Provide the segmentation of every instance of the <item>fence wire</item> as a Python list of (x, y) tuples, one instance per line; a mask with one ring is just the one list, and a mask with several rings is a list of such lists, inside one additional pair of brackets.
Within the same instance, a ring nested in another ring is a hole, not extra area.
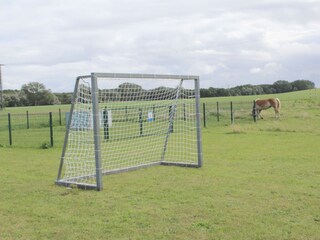
[(66, 114), (60, 111), (56, 112), (40, 113), (30, 113), (27, 111), (24, 113), (0, 113), (0, 146), (25, 147), (32, 147), (47, 148), (55, 146), (62, 146), (66, 125)]
[(213, 102), (204, 102), (202, 106), (202, 112), (203, 126), (206, 127), (218, 124), (223, 124), (227, 125), (236, 123), (238, 124), (250, 122), (254, 121), (252, 113), (253, 101), (225, 102)]
[[(29, 113), (29, 111), (25, 111), (24, 113), (8, 113), (0, 112), (0, 146), (25, 147), (37, 148), (62, 147), (66, 128), (66, 120), (69, 116), (69, 112), (61, 112), (60, 110), (51, 113), (51, 121), (49, 112), (45, 113)], [(252, 102), (215, 102), (209, 101), (203, 103), (201, 111), (202, 111), (201, 117), (204, 127), (209, 127), (218, 124), (222, 124), (226, 125), (253, 121), (252, 114)]]
[[(69, 112), (63, 112), (59, 111), (52, 112), (52, 126), (50, 126), (50, 121), (49, 112), (45, 113), (28, 113), (28, 111), (21, 113), (8, 113), (0, 112), (0, 146), (26, 147), (37, 148), (45, 148), (53, 146), (56, 147), (62, 147), (64, 139), (66, 127), (66, 119), (68, 118)], [(232, 102), (222, 101), (220, 102), (203, 99), (201, 106), (201, 119), (203, 127), (212, 127), (218, 125), (225, 125), (251, 123), (254, 122), (252, 113), (253, 101), (236, 101)], [(263, 115), (269, 118), (274, 118), (274, 110), (263, 111)], [(300, 105), (297, 101), (291, 102), (289, 103), (295, 105)], [(284, 106), (290, 104), (283, 101)], [(139, 119), (138, 114), (135, 118)]]

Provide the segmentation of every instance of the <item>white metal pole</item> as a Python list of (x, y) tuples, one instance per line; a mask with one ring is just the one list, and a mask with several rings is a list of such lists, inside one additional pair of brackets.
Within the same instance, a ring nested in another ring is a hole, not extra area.
[(97, 76), (93, 73), (91, 74), (91, 78), (92, 90), (91, 88), (92, 94), (92, 104), (93, 122), (94, 138), (94, 142), (96, 169), (96, 177), (97, 191), (101, 191), (103, 187), (102, 180), (101, 156), (100, 132), (100, 128), (99, 125), (100, 121), (99, 116), (99, 106), (98, 97), (99, 93), (98, 89)]

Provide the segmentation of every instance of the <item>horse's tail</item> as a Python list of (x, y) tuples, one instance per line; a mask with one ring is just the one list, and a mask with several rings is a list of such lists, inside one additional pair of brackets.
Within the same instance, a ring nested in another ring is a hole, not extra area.
[(276, 113), (276, 118), (280, 119), (280, 112), (281, 104), (279, 98), (276, 98), (277, 104), (276, 108), (277, 106)]
[(280, 98), (276, 98), (277, 102), (277, 107), (279, 112), (281, 108), (281, 103), (279, 99)]

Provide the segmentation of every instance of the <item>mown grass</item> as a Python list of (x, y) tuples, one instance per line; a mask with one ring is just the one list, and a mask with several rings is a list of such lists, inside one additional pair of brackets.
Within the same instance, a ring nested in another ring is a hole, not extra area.
[[(255, 122), (247, 120), (233, 125), (217, 122), (215, 118), (208, 119), (208, 127), (203, 130), (203, 144), (204, 166), (200, 169), (158, 166), (126, 173), (104, 177), (104, 192), (86, 191), (55, 186), (54, 181), (57, 174), (61, 149), (56, 147), (47, 150), (26, 148), (0, 148), (0, 180), (2, 187), (0, 198), (0, 239), (319, 239), (320, 219), (320, 162), (320, 152), (319, 148), (320, 136), (319, 120), (320, 116), (320, 103), (318, 95), (311, 99), (299, 92), (296, 99), (291, 95), (283, 106), (281, 121), (275, 120), (273, 112), (269, 109), (265, 114), (265, 119)], [(206, 99), (214, 102), (218, 99)]]

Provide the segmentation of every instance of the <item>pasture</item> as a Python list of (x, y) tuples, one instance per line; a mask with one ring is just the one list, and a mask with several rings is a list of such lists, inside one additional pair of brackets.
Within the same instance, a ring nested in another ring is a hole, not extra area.
[[(195, 169), (176, 167), (157, 166), (126, 173), (104, 177), (104, 191), (100, 192), (65, 188), (54, 185), (61, 156), (61, 143), (49, 149), (41, 149), (37, 147), (0, 147), (0, 181), (2, 187), (0, 197), (0, 239), (319, 239), (320, 233), (320, 147), (320, 89), (276, 95), (282, 101), (281, 120), (276, 120), (272, 108), (262, 112), (264, 119), (253, 122), (249, 112), (243, 112), (249, 116), (236, 118), (235, 124), (230, 124), (230, 119), (217, 121), (213, 110), (216, 101), (228, 103), (252, 102), (255, 96), (202, 99), (208, 106), (207, 127), (202, 129), (203, 151), (203, 168)], [(40, 107), (44, 112), (48, 112), (48, 108)], [(26, 111), (18, 108), (14, 111)], [(258, 96), (262, 98), (270, 96)]]

